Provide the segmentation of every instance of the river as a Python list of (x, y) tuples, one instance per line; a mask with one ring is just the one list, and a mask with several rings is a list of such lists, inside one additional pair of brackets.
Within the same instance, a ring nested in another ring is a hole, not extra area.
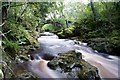
[(43, 33), (47, 35), (46, 36), (42, 36), (38, 38), (39, 44), (41, 49), (35, 53), (34, 58), (34, 60), (30, 60), (28, 64), (28, 66), (29, 70), (38, 76), (38, 77), (43, 78), (58, 78), (65, 77), (65, 76), (52, 70), (48, 67), (47, 68), (47, 64), (51, 58), (52, 59), (55, 56), (59, 55), (58, 54), (66, 52), (70, 50), (75, 50), (77, 52), (81, 52), (83, 56), (84, 61), (85, 60), (92, 65), (97, 67), (99, 70), (99, 74), (101, 78), (119, 78), (119, 74), (118, 76), (120, 66), (119, 62), (119, 58), (117, 56), (107, 55), (109, 54), (100, 53), (87, 46), (87, 43), (83, 43), (79, 41), (66, 39), (59, 39), (57, 35), (53, 35), (51, 36), (46, 34), (50, 34), (49, 33), (48, 31), (47, 33)]

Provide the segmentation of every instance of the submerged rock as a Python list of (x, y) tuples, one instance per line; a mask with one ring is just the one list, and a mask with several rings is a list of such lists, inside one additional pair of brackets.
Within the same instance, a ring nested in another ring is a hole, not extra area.
[(95, 67), (89, 64), (89, 63), (82, 59), (82, 54), (74, 51), (74, 50), (70, 51), (69, 51), (63, 54), (60, 54), (60, 55), (49, 62), (48, 63), (48, 67), (50, 67), (50, 68), (66, 75), (67, 75), (68, 78), (77, 78), (85, 80), (100, 80), (100, 78), (98, 74), (98, 69)]

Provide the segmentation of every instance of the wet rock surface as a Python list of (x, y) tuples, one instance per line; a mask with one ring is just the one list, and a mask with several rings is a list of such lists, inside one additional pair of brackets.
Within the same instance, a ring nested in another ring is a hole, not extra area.
[(82, 59), (82, 54), (78, 52), (76, 52), (73, 50), (71, 51), (69, 51), (63, 54), (59, 54), (59, 56), (55, 58), (48, 63), (48, 67), (50, 67), (50, 68), (66, 75), (67, 75), (68, 78), (77, 78), (85, 80), (100, 80), (100, 78), (98, 74), (98, 69), (95, 67), (89, 64), (89, 63)]
[(120, 38), (107, 39), (101, 38), (95, 38), (97, 39), (92, 39), (88, 41), (88, 46), (89, 46), (96, 50), (100, 52), (105, 53), (112, 55), (120, 56), (120, 43), (119, 45)]

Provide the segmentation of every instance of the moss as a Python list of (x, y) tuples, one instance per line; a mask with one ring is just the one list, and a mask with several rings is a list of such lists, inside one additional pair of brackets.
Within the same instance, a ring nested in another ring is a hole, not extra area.
[(46, 31), (51, 31), (51, 32), (56, 30), (56, 27), (54, 25), (50, 24), (45, 24), (42, 28), (41, 30)]
[(71, 77), (76, 77), (80, 79), (84, 79), (89, 78), (87, 79), (95, 78), (93, 79), (100, 78), (97, 71), (98, 71), (97, 68), (91, 65), (84, 60), (82, 58), (82, 54), (74, 51), (74, 50), (70, 51), (69, 51), (65, 53), (61, 54), (56, 58), (55, 58), (48, 63), (48, 66), (52, 69), (56, 70), (60, 69), (58, 70), (64, 74), (65, 73), (69, 74), (66, 76)]
[(101, 52), (114, 55), (120, 56), (120, 43), (119, 45), (120, 41), (120, 38), (118, 37), (112, 37), (108, 38), (96, 38), (90, 39), (88, 43), (90, 43), (87, 45), (98, 51), (99, 52)]

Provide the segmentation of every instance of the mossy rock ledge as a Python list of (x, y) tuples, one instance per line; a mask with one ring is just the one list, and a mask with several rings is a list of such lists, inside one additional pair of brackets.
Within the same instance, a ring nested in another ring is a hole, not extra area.
[(119, 45), (120, 41), (120, 38), (114, 37), (110, 39), (108, 38), (109, 39), (103, 38), (97, 38), (89, 39), (87, 43), (89, 44), (87, 45), (93, 48), (93, 49), (98, 51), (99, 52), (108, 54), (118, 56), (120, 56), (120, 43)]
[(68, 79), (69, 78), (75, 78), (83, 80), (101, 80), (99, 75), (98, 73), (98, 69), (90, 64), (84, 60), (82, 58), (82, 54), (78, 52), (76, 52), (73, 50), (71, 51), (69, 51), (63, 54), (59, 54), (58, 57), (55, 58), (48, 63), (48, 67), (50, 67), (50, 68), (59, 72), (66, 75)]

